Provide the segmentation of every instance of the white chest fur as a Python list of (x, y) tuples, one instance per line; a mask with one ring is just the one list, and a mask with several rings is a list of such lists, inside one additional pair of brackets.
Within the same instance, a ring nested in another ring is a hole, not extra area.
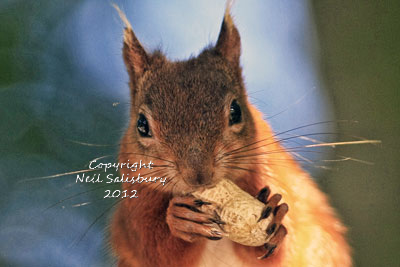
[(234, 267), (245, 266), (241, 260), (235, 255), (232, 241), (226, 238), (224, 238), (218, 241), (207, 241), (205, 248), (202, 253), (200, 262), (199, 267)]

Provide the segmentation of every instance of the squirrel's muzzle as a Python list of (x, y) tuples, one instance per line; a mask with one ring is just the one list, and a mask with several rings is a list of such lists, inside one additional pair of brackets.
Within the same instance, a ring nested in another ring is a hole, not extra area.
[(203, 186), (207, 186), (213, 184), (213, 165), (208, 152), (207, 151), (203, 151), (197, 148), (191, 148), (188, 150), (187, 157), (181, 161), (182, 168), (180, 169), (183, 180), (190, 186), (196, 187)]

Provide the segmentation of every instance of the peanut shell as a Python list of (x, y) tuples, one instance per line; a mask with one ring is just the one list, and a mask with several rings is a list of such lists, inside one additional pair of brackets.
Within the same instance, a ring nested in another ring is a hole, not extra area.
[(258, 221), (266, 205), (241, 189), (231, 181), (226, 179), (223, 179), (214, 187), (197, 191), (191, 194), (195, 197), (207, 202), (213, 203), (216, 208), (215, 211), (226, 224), (221, 226), (222, 229), (230, 240), (248, 246), (261, 246), (268, 242), (271, 237), (266, 232), (267, 227), (272, 219), (272, 215), (265, 219)]

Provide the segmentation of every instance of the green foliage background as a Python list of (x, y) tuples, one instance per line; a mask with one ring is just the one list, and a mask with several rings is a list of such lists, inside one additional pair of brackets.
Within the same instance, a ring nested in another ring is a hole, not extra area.
[(399, 250), (400, 246), (400, 144), (399, 140), (400, 126), (400, 2), (388, 0), (382, 1), (317, 1), (312, 1), (321, 47), (321, 61), (326, 85), (332, 94), (338, 118), (356, 120), (360, 122), (354, 127), (342, 127), (340, 131), (372, 139), (382, 140), (382, 145), (375, 148), (368, 146), (350, 146), (337, 148), (337, 153), (373, 162), (373, 166), (361, 164), (341, 164), (336, 172), (331, 172), (328, 178), (323, 180), (325, 189), (330, 192), (333, 202), (338, 208), (350, 230), (349, 235), (354, 251), (354, 256), (357, 266), (400, 266)]

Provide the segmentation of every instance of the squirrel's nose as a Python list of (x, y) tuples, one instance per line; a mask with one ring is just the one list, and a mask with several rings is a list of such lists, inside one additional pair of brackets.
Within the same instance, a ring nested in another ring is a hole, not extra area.
[(183, 157), (183, 161), (180, 170), (182, 177), (189, 186), (206, 186), (212, 184), (213, 178), (213, 167), (211, 163), (212, 162), (205, 151), (198, 146), (192, 145), (187, 151), (185, 157)]
[(213, 175), (212, 171), (203, 169), (201, 170), (192, 170), (184, 172), (184, 174), (183, 178), (188, 185), (196, 187), (200, 186), (204, 186), (211, 185), (213, 180)]
[(188, 167), (181, 170), (180, 173), (183, 179), (189, 186), (193, 186), (195, 187), (211, 185), (213, 180), (213, 172), (211, 168), (204, 166), (200, 169), (186, 166)]
[(194, 185), (207, 185), (211, 184), (212, 180), (212, 174), (210, 173), (198, 172), (200, 173), (197, 173), (196, 177), (194, 182), (197, 183)]

